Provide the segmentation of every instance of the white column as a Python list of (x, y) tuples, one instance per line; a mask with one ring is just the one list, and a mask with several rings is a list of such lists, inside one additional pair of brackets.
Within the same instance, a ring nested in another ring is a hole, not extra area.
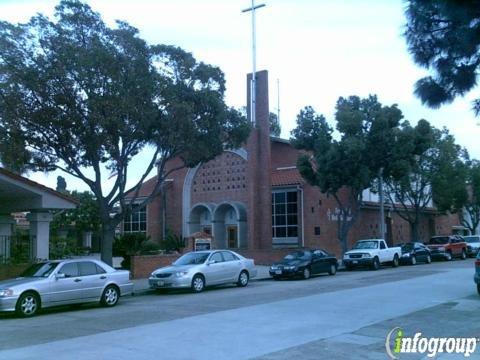
[(53, 219), (53, 215), (48, 212), (32, 212), (27, 215), (27, 218), (30, 223), (30, 234), (33, 239), (33, 259), (49, 259), (49, 237), (50, 223)]
[(92, 231), (84, 231), (82, 235), (82, 246), (85, 247), (91, 248), (92, 246)]
[(4, 259), (10, 258), (11, 252), (11, 237), (12, 233), (13, 225), (15, 221), (11, 215), (0, 215), (0, 263)]

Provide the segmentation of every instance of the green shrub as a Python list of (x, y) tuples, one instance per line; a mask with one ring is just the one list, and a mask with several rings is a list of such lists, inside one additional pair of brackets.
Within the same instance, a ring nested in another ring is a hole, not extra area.
[(127, 233), (119, 236), (114, 239), (113, 248), (113, 255), (116, 256), (123, 256), (123, 257), (127, 256), (136, 255), (141, 252), (142, 244), (148, 241), (150, 239), (143, 233)]
[(180, 252), (182, 248), (183, 249), (185, 245), (183, 240), (177, 235), (170, 231), (169, 230), (165, 238), (165, 239), (160, 242), (160, 248), (166, 251), (167, 253), (172, 252)]
[(145, 255), (158, 254), (158, 253), (160, 249), (160, 245), (152, 240), (147, 240), (141, 244), (140, 254), (143, 255)]
[(76, 254), (77, 244), (77, 240), (73, 238), (65, 238), (56, 236), (50, 237), (49, 250), (49, 255), (50, 259), (64, 259)]

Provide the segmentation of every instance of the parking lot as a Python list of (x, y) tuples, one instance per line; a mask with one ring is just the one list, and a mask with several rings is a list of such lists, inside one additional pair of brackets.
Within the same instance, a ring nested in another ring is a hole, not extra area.
[[(402, 327), (406, 333), (421, 332), (427, 336), (466, 337), (480, 337), (479, 299), (473, 281), (473, 259), (464, 261), (436, 262), (430, 265), (403, 266), (399, 268), (385, 267), (378, 271), (360, 270), (352, 272), (340, 272), (333, 276), (323, 275), (308, 280), (252, 281), (247, 288), (223, 287), (210, 289), (198, 295), (183, 291), (163, 293), (150, 292), (122, 299), (117, 307), (106, 309), (91, 305), (60, 308), (46, 311), (34, 318), (19, 319), (9, 314), (0, 314), (0, 359), (39, 359), (53, 354), (60, 359), (113, 357), (117, 359), (137, 358), (200, 359), (245, 359), (249, 358), (286, 359), (297, 357), (304, 359), (332, 358), (337, 359), (386, 359), (385, 338), (388, 332), (395, 327)], [(404, 355), (400, 358), (423, 358), (423, 356)], [(469, 358), (480, 358), (480, 349)], [(455, 357), (445, 354), (446, 359)]]

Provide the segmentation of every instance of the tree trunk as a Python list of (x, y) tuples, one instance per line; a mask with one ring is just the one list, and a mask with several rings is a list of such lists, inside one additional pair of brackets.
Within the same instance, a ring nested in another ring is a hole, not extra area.
[(418, 221), (415, 221), (410, 223), (411, 235), (411, 241), (415, 242), (418, 241), (419, 235), (418, 225)]
[(108, 223), (104, 221), (102, 227), (101, 251), (101, 260), (111, 266), (113, 265), (112, 258), (113, 241), (115, 234), (115, 227)]

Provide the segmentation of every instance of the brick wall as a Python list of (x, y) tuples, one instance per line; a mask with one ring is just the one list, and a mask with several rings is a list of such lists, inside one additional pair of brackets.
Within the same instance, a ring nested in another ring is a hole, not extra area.
[(152, 255), (132, 256), (131, 261), (131, 274), (134, 279), (145, 278), (149, 277), (152, 271), (158, 268), (171, 265), (171, 263), (178, 259), (182, 255), (178, 254), (173, 255)]

